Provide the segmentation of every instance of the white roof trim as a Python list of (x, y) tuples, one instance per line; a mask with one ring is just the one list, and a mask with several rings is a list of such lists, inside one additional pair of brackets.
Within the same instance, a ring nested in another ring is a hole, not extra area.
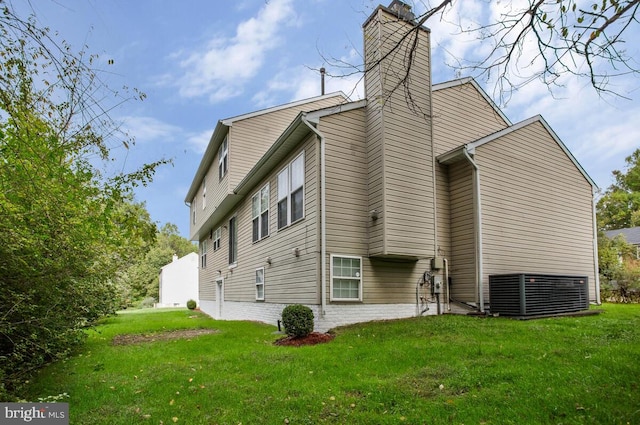
[(365, 107), (367, 104), (367, 99), (332, 106), (317, 110), (306, 113), (305, 115), (308, 121), (313, 123), (318, 124), (320, 118), (331, 115)]
[(503, 136), (514, 132), (536, 122), (540, 122), (554, 140), (583, 175), (588, 182), (596, 189), (597, 185), (553, 130), (541, 115), (536, 115), (497, 132), (491, 134), (466, 145), (465, 146), (468, 151), (472, 151), (478, 147), (495, 140)]
[(467, 77), (458, 79), (436, 84), (431, 87), (433, 92), (460, 86), (467, 84), (471, 84), (483, 97), (485, 100), (504, 121), (510, 126), (513, 125), (509, 119), (476, 81), (471, 77)]
[(339, 96), (348, 101), (348, 97), (341, 91), (339, 91), (323, 95), (305, 99), (283, 104), (260, 110), (228, 118), (221, 120), (222, 123), (227, 126), (231, 126), (233, 122), (255, 117), (264, 114), (274, 112), (280, 110), (302, 105), (309, 103), (334, 97)]

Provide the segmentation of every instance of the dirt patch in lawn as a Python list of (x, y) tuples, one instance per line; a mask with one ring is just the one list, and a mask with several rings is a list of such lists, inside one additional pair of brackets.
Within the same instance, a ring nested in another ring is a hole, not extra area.
[(334, 336), (326, 333), (313, 332), (305, 337), (287, 337), (281, 338), (275, 341), (275, 345), (284, 346), (299, 346), (314, 345), (329, 342), (334, 339)]
[(121, 345), (127, 345), (161, 341), (165, 341), (181, 339), (187, 339), (199, 336), (218, 333), (219, 331), (215, 329), (185, 329), (181, 330), (176, 330), (147, 334), (127, 334), (115, 336), (112, 341), (112, 345), (118, 346)]

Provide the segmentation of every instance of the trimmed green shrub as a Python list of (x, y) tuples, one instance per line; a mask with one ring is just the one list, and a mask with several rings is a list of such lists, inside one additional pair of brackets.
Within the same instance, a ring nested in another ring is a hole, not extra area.
[(197, 304), (195, 300), (191, 299), (189, 300), (188, 300), (186, 304), (188, 309), (190, 310), (194, 310), (197, 306)]
[(312, 310), (308, 307), (298, 304), (293, 304), (284, 308), (282, 312), (282, 321), (287, 335), (293, 337), (304, 337), (308, 335), (313, 331), (314, 325), (314, 316)]

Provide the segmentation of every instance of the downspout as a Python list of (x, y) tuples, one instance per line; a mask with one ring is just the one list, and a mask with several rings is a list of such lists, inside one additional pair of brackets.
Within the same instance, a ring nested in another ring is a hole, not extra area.
[(325, 148), (325, 136), (320, 132), (307, 120), (306, 115), (303, 114), (301, 118), (302, 122), (318, 137), (320, 144), (320, 205), (321, 209), (320, 213), (321, 241), (320, 256), (321, 254), (321, 306), (320, 315), (324, 318), (326, 306), (326, 270), (327, 266), (326, 253), (326, 181)]
[(599, 272), (598, 246), (597, 231), (596, 201), (596, 189), (592, 187), (592, 203), (593, 237), (594, 263), (595, 293), (596, 291), (596, 304), (601, 305), (600, 285)]
[(482, 222), (480, 190), (480, 171), (478, 165), (472, 158), (469, 153), (467, 146), (465, 146), (462, 151), (467, 160), (473, 166), (473, 181), (474, 185), (473, 189), (474, 197), (474, 216), (476, 223), (475, 230), (476, 258), (476, 278), (478, 302), (479, 311), (484, 313), (484, 299), (483, 276), (482, 236)]
[[(432, 162), (432, 182), (433, 200), (432, 204), (433, 208), (434, 226), (434, 258), (438, 256), (438, 231), (437, 208), (437, 194), (436, 171), (436, 162), (434, 138), (433, 123), (433, 95), (432, 84), (429, 83), (429, 117), (430, 138)], [(429, 74), (431, 77), (431, 61), (429, 61)]]

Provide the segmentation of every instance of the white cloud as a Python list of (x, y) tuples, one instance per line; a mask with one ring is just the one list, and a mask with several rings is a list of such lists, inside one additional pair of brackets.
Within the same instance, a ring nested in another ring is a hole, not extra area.
[(163, 122), (152, 117), (140, 116), (127, 116), (121, 118), (122, 126), (122, 130), (130, 136), (134, 137), (137, 143), (144, 143), (154, 141), (165, 141), (169, 139), (173, 139), (181, 130), (179, 127)]
[(267, 53), (281, 44), (283, 40), (279, 37), (282, 27), (295, 21), (295, 13), (292, 6), (292, 0), (271, 0), (264, 5), (255, 16), (238, 24), (235, 35), (231, 37), (220, 36), (211, 40), (203, 49), (192, 52), (185, 57), (182, 52), (175, 55), (180, 58), (179, 65), (184, 71), (183, 76), (177, 80), (180, 95), (187, 98), (207, 96), (213, 103), (241, 95), (245, 83), (257, 75), (264, 64)]
[(191, 146), (194, 151), (199, 154), (203, 154), (208, 146), (210, 139), (213, 133), (213, 129), (209, 130), (204, 130), (198, 133), (192, 133), (188, 135), (186, 139), (187, 143)]
[[(259, 107), (268, 107), (282, 101), (283, 95), (289, 101), (305, 99), (321, 95), (321, 77), (319, 72), (320, 64), (309, 67), (300, 65), (295, 67), (285, 67), (267, 82), (264, 89), (256, 93), (251, 100)], [(341, 71), (332, 69), (331, 66), (325, 65), (326, 70), (325, 81), (325, 94), (341, 91), (347, 95), (351, 100), (358, 100), (364, 98), (364, 82), (361, 73), (341, 76)], [(357, 51), (354, 49), (349, 52), (349, 56), (338, 59), (342, 63), (359, 63), (361, 59)]]

